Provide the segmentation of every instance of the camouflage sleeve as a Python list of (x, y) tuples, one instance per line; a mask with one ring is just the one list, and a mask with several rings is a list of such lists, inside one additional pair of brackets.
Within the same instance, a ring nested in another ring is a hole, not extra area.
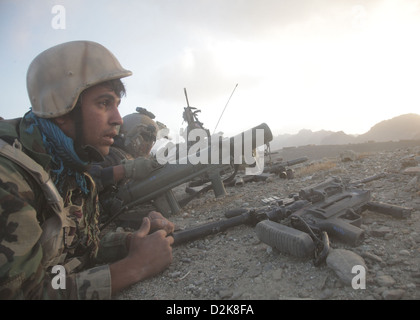
[(30, 187), (12, 164), (0, 162), (0, 298), (6, 299), (23, 298), (30, 297), (42, 287), (44, 272), (41, 267), (42, 253), (42, 247), (37, 243), (42, 231), (38, 222), (35, 209), (29, 203), (34, 199), (34, 194)]
[(108, 265), (103, 265), (101, 266), (95, 267), (78, 273), (75, 275), (76, 285), (78, 293), (78, 299), (87, 300), (98, 300), (111, 299), (111, 277), (110, 270)]
[(33, 206), (36, 196), (34, 192), (35, 188), (28, 183), (20, 172), (20, 168), (11, 163), (0, 158), (0, 299), (65, 299), (77, 297), (75, 281), (69, 279), (68, 284), (69, 288), (66, 292), (52, 288), (52, 280), (43, 263), (43, 250), (39, 241), (42, 231), (37, 216), (37, 212)]
[(128, 253), (126, 242), (127, 235), (131, 233), (128, 232), (109, 232), (101, 239), (97, 257), (97, 263), (107, 263), (116, 261), (124, 258)]
[[(42, 231), (37, 218), (37, 213), (31, 204), (35, 196), (31, 187), (19, 173), (19, 169), (12, 164), (4, 161), (0, 157), (0, 299), (111, 299), (111, 277), (108, 265), (99, 266), (79, 273), (67, 275), (59, 287), (54, 287), (55, 279), (59, 274), (51, 273), (43, 263), (43, 249), (39, 242)], [(64, 287), (60, 286), (64, 283)]]

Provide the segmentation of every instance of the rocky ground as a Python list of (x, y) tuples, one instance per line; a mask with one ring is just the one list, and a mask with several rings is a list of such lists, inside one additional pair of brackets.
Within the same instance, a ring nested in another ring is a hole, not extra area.
[[(274, 175), (263, 181), (240, 184), (226, 188), (228, 195), (216, 199), (213, 193), (209, 192), (191, 202), (178, 214), (170, 217), (179, 230), (222, 219), (226, 219), (224, 215), (228, 210), (239, 208), (254, 208), (264, 206), (262, 200), (273, 196), (285, 198), (303, 188), (323, 181), (331, 176), (356, 180), (384, 172), (386, 177), (365, 184), (363, 188), (371, 190), (372, 200), (412, 208), (410, 217), (400, 219), (368, 210), (362, 213), (362, 228), (366, 234), (361, 244), (355, 247), (330, 238), (330, 255), (338, 252), (345, 263), (337, 267), (329, 260), (316, 267), (312, 258), (298, 258), (274, 248), (259, 240), (254, 227), (246, 225), (237, 226), (217, 234), (173, 247), (173, 264), (160, 275), (132, 286), (117, 296), (118, 300), (259, 300), (263, 299), (364, 300), (413, 300), (420, 299), (420, 146), (396, 148), (392, 150), (365, 152), (348, 152), (348, 157), (338, 154), (324, 158), (322, 154), (306, 162), (292, 167), (295, 172), (294, 179), (283, 179)], [(366, 267), (365, 288), (354, 289), (350, 283), (343, 278), (343, 272), (349, 274), (348, 265), (353, 263), (361, 264)], [(283, 160), (292, 160), (285, 154), (281, 154)]]

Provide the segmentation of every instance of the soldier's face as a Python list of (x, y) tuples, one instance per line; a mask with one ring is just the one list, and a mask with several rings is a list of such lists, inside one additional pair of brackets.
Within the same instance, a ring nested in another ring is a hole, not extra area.
[(117, 133), (117, 126), (121, 125), (123, 122), (118, 109), (121, 100), (113, 90), (105, 86), (97, 85), (87, 89), (83, 93), (81, 99), (81, 105), (83, 118), (84, 144), (96, 147), (101, 154), (105, 156), (109, 153), (110, 146), (115, 142), (113, 138)]

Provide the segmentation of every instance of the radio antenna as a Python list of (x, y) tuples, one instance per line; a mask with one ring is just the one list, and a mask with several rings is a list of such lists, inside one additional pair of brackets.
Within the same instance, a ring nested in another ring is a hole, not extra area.
[(220, 116), (218, 121), (214, 129), (213, 135), (214, 134), (219, 123), (227, 106), (230, 100), (238, 85), (239, 84), (236, 84), (226, 104), (222, 112), (221, 116)]
[(187, 107), (190, 107), (188, 98), (186, 88), (184, 88), (184, 93), (186, 100), (187, 103)]

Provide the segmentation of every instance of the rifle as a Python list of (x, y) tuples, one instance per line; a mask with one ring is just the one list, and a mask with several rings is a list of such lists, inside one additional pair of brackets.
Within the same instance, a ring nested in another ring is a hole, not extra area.
[(286, 167), (291, 166), (302, 163), (307, 161), (309, 159), (306, 157), (303, 157), (299, 158), (283, 162), (273, 164), (269, 166), (265, 166), (264, 171), (264, 173), (272, 173), (276, 174), (280, 176), (280, 178), (288, 179), (292, 179), (294, 176), (293, 170), (291, 169), (286, 168)]
[[(250, 146), (252, 150), (271, 141), (273, 137), (270, 129), (267, 124), (263, 123), (260, 125), (243, 132), (223, 142), (218, 141), (219, 153), (219, 160), (217, 164), (209, 163), (191, 163), (188, 158), (181, 158), (178, 163), (167, 163), (161, 167), (153, 171), (147, 178), (137, 181), (132, 181), (120, 187), (116, 193), (115, 199), (117, 211), (100, 229), (104, 228), (123, 212), (128, 209), (163, 196), (166, 198), (170, 207), (172, 214), (177, 213), (181, 210), (178, 202), (172, 192), (172, 189), (199, 176), (207, 175), (216, 197), (224, 196), (226, 192), (220, 173), (228, 167), (232, 167), (232, 158), (239, 148), (243, 157), (245, 150), (245, 139), (251, 137)], [(213, 147), (217, 146), (212, 144), (207, 144), (207, 147), (198, 151), (211, 156)], [(261, 130), (263, 131), (263, 135), (262, 139), (256, 139)], [(242, 141), (242, 146), (237, 146), (237, 141)], [(227, 145), (229, 148), (229, 152), (225, 152)], [(162, 212), (166, 216), (169, 212)]]
[[(274, 201), (270, 204), (259, 208), (229, 210), (225, 215), (228, 219), (212, 222), (199, 226), (173, 233), (174, 245), (197, 239), (201, 237), (220, 232), (232, 227), (244, 224), (254, 226), (259, 239), (282, 252), (298, 257), (305, 257), (315, 254), (315, 264), (319, 264), (328, 255), (329, 245), (329, 236), (353, 246), (359, 245), (365, 235), (361, 226), (362, 221), (361, 213), (366, 210), (370, 210), (391, 215), (396, 218), (406, 218), (410, 215), (412, 210), (404, 207), (370, 201), (370, 191), (360, 188), (364, 183), (385, 177), (385, 174), (379, 174), (351, 183), (345, 183), (342, 179), (334, 177), (327, 179), (323, 182), (300, 190), (299, 194), (292, 195), (287, 198)], [(286, 225), (285, 221), (290, 222), (291, 226)]]

